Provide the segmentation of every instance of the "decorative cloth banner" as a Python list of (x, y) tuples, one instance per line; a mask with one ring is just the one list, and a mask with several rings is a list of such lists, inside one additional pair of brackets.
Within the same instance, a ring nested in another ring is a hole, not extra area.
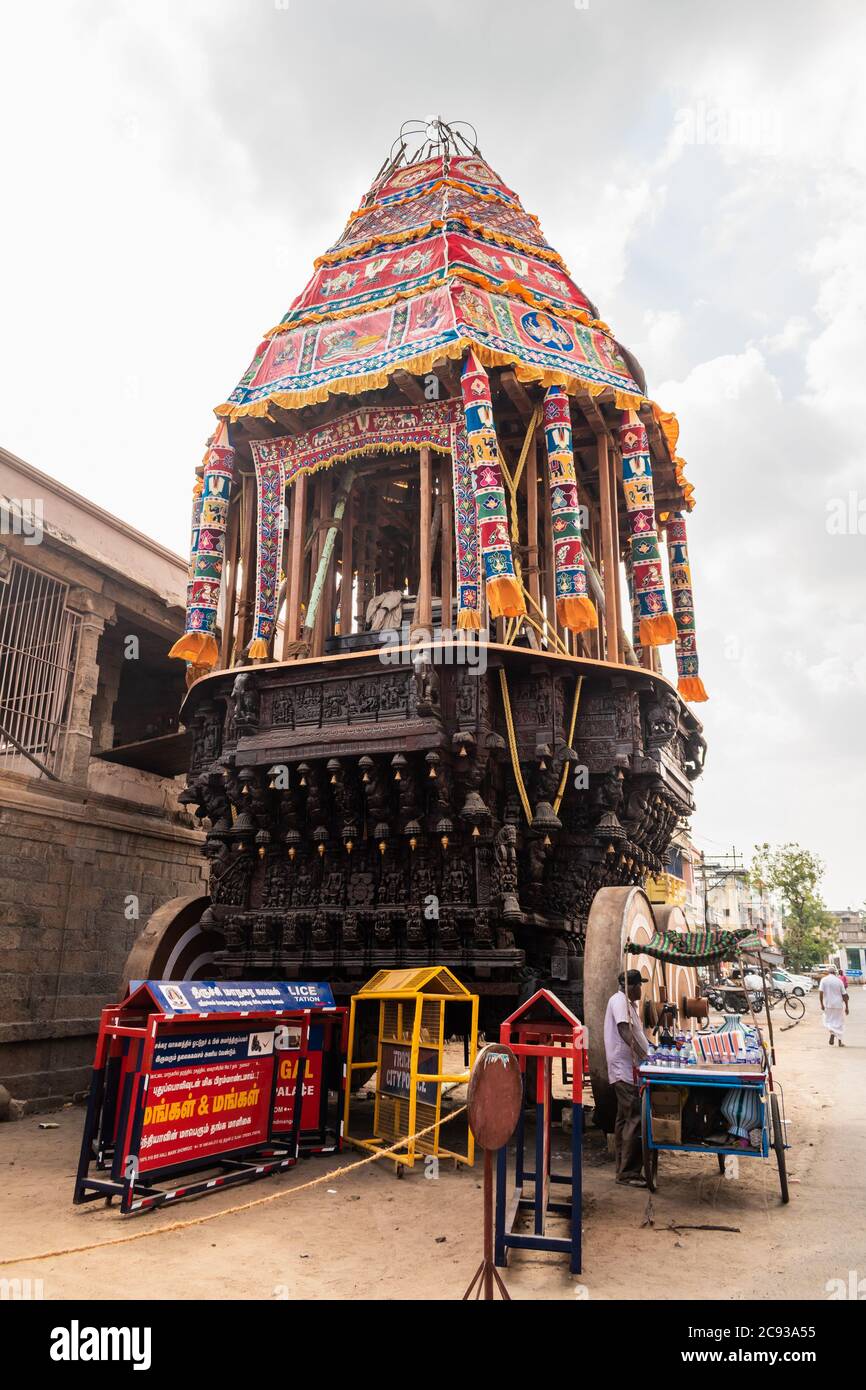
[[(472, 482), (471, 453), (465, 426), (461, 420), (452, 426), (452, 450), (454, 517), (458, 607), (457, 614), (457, 630), (478, 630), (481, 624), (480, 607), (481, 582), (477, 511)], [(450, 623), (450, 615), (443, 614), (443, 627)]]
[(285, 511), (284, 503), (286, 482), (284, 461), (280, 454), (270, 461), (262, 460), (258, 453), (254, 452), (258, 504), (257, 519), (257, 565), (256, 592), (251, 641), (247, 653), (250, 659), (267, 659), (274, 630), (280, 577)]
[(492, 401), (486, 371), (470, 349), (464, 363), (461, 379), (467, 433), (471, 454), (472, 479), (478, 518), (480, 545), (490, 614), (493, 618), (525, 616), (526, 610), (521, 586), (515, 574), (508, 527), (508, 516), (493, 419)]
[(676, 655), (678, 678), (678, 689), (684, 699), (694, 702), (707, 701), (708, 695), (700, 677), (696, 637), (694, 609), (685, 520), (682, 512), (673, 512), (667, 524), (666, 535), (674, 614), (677, 628)]
[(215, 634), (222, 572), (226, 522), (231, 488), (234, 477), (234, 452), (230, 445), (227, 424), (221, 421), (206, 455), (197, 527), (194, 531), (187, 599), (185, 634), (170, 649), (169, 656), (189, 661), (195, 667), (209, 670), (216, 664), (218, 652)]
[(400, 452), (413, 452), (425, 446), (441, 454), (452, 453), (452, 425), (463, 417), (460, 402), (457, 398), (412, 405), (378, 405), (356, 408), (337, 418), (297, 436), (284, 436), (250, 442), (255, 465), (282, 462), (286, 483), (290, 485), (301, 472), (311, 474), (361, 455)]
[(562, 386), (552, 386), (547, 390), (544, 400), (543, 415), (548, 465), (555, 573), (556, 614), (559, 622), (574, 633), (597, 627), (598, 621), (596, 610), (589, 596), (582, 547), (578, 490), (573, 457), (571, 416), (567, 393)]
[(645, 646), (659, 646), (675, 641), (678, 629), (668, 607), (656, 527), (651, 460), (646, 430), (634, 411), (629, 411), (619, 433), (622, 456), (623, 489), (630, 522), (631, 536), (630, 540), (634, 590), (638, 602), (640, 643)]
[(632, 633), (632, 645), (638, 664), (642, 665), (642, 657), (643, 647), (640, 640), (640, 616), (635, 589), (631, 554), (627, 553), (625, 559), (625, 569), (630, 602)]

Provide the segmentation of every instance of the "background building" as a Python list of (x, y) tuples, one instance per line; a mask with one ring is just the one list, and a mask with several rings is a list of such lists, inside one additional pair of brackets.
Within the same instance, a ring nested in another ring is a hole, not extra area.
[(848, 909), (831, 912), (836, 923), (839, 945), (830, 958), (840, 965), (849, 978), (862, 980), (866, 965), (866, 917), (863, 910)]
[(184, 689), (183, 667), (165, 654), (182, 627), (188, 566), (179, 557), (0, 448), (0, 1079), (14, 1098), (34, 1104), (69, 1095), (86, 1085), (99, 1011), (117, 998), (129, 949), (155, 907), (177, 895), (201, 895), (201, 836), (177, 800), (175, 772), (187, 762), (186, 735), (177, 731), (176, 715)]
[(748, 870), (736, 848), (728, 854), (716, 856), (704, 856), (701, 872), (705, 899), (707, 924), (719, 928), (750, 927), (757, 933), (765, 957), (771, 964), (782, 964), (783, 958), (782, 950), (784, 935), (783, 912), (777, 895), (766, 889), (759, 889), (750, 883)]
[(691, 840), (689, 822), (683, 821), (678, 825), (666, 858), (664, 873), (647, 878), (646, 889), (650, 901), (655, 904), (669, 904), (681, 907), (689, 927), (694, 929), (703, 928), (705, 924), (705, 907), (702, 882), (702, 855)]

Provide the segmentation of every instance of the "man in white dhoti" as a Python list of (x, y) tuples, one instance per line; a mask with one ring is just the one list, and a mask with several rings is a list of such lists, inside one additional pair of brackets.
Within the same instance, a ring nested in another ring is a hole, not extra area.
[(840, 1047), (844, 1046), (843, 1039), (844, 1021), (849, 1011), (849, 998), (837, 966), (822, 978), (819, 985), (819, 998), (823, 1013), (823, 1022), (829, 1033), (829, 1045), (833, 1045), (836, 1038)]

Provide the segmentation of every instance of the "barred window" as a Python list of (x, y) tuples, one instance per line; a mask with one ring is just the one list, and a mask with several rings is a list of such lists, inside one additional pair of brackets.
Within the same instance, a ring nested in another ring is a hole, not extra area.
[(71, 699), (78, 645), (79, 617), (67, 609), (68, 585), (14, 559), (6, 582), (0, 581), (0, 768), (32, 775), (48, 773), (59, 775)]

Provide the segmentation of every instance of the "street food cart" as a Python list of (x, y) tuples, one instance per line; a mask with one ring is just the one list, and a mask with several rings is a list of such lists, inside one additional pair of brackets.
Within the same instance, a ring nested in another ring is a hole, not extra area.
[[(655, 1191), (658, 1180), (658, 1156), (661, 1151), (716, 1153), (720, 1171), (725, 1173), (728, 1158), (769, 1158), (771, 1150), (777, 1163), (782, 1204), (789, 1202), (783, 1091), (774, 1078), (772, 1036), (768, 1047), (753, 1012), (748, 1023), (742, 1023), (739, 1015), (728, 1014), (716, 1030), (679, 1032), (669, 1046), (662, 1040), (673, 1036), (668, 1030), (677, 1015), (687, 1022), (687, 1000), (671, 1005), (656, 1034), (662, 1041), (639, 1069), (644, 1172), (649, 1190)], [(638, 954), (666, 962), (696, 966), (723, 960), (740, 960), (749, 930), (657, 933), (649, 942), (626, 945), (626, 961)], [(712, 1132), (725, 1124), (728, 1138), (717, 1141)]]

